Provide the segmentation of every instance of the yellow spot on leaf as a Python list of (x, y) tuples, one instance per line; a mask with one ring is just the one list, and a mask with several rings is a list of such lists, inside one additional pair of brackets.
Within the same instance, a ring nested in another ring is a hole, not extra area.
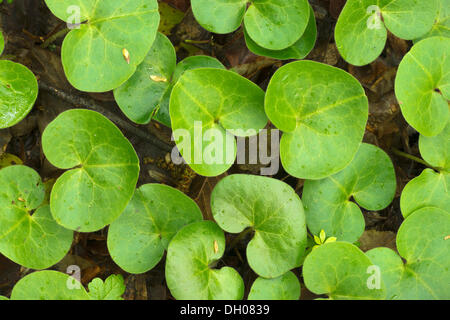
[(150, 76), (151, 80), (152, 80), (156, 82), (166, 82), (168, 81), (167, 78), (155, 75), (152, 75)]
[(219, 249), (219, 246), (217, 241), (215, 239), (214, 244), (214, 252), (217, 253), (218, 253)]
[(130, 64), (130, 55), (127, 49), (125, 47), (122, 51), (123, 56), (127, 63)]

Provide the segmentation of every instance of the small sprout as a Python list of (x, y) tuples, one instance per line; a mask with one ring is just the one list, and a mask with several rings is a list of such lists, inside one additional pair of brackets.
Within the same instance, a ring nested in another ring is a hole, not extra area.
[(150, 76), (151, 80), (152, 80), (156, 82), (166, 82), (168, 81), (167, 78), (161, 76), (153, 75), (152, 75)]
[(214, 252), (217, 253), (218, 253), (219, 249), (219, 246), (217, 240), (214, 240)]
[(130, 56), (129, 52), (125, 47), (122, 51), (123, 56), (127, 63), (130, 64)]
[(314, 240), (316, 243), (316, 244), (313, 248), (313, 250), (321, 245), (328, 243), (336, 242), (337, 238), (335, 237), (329, 237), (327, 240), (325, 231), (322, 229), (319, 234), (319, 236), (314, 235)]

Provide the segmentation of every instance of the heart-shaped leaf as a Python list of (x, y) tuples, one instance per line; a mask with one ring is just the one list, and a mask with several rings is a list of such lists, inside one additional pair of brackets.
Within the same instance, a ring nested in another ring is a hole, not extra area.
[(370, 259), (357, 247), (347, 242), (334, 242), (321, 245), (313, 250), (305, 259), (303, 267), (303, 276), (306, 287), (312, 292), (319, 295), (324, 294), (328, 295), (330, 299), (341, 300), (361, 300), (384, 299), (386, 293), (384, 285), (381, 280), (379, 288), (368, 286), (369, 278), (372, 275), (368, 272), (373, 265)]
[(85, 232), (97, 231), (114, 221), (123, 211), (132, 197), (135, 189), (139, 173), (139, 160), (132, 146), (115, 125), (99, 113), (89, 110), (75, 109), (64, 112), (48, 125), (42, 136), (42, 146), (47, 159), (55, 166), (62, 169), (72, 169), (64, 173), (56, 182), (52, 190), (50, 203), (52, 215), (58, 223), (69, 229)]
[(33, 169), (20, 165), (8, 167), (0, 170), (0, 183), (1, 187), (0, 198), (0, 252), (13, 261), (28, 268), (37, 269), (45, 269), (55, 264), (65, 256), (71, 247), (73, 236), (73, 232), (62, 227), (55, 222), (51, 215), (49, 204), (44, 202), (45, 191), (39, 175)]
[(115, 275), (113, 274), (104, 281), (99, 278), (93, 279), (88, 285), (89, 291), (89, 295), (92, 300), (123, 300), (122, 296), (124, 293), (126, 288), (124, 284), (124, 280), (122, 275)]
[(126, 0), (122, 1), (108, 0), (45, 0), (48, 7), (57, 17), (69, 23), (77, 23), (86, 22), (79, 25), (69, 32), (63, 42), (61, 56), (65, 73), (70, 83), (76, 88), (82, 91), (97, 92), (109, 91), (119, 86), (131, 77), (137, 67), (144, 59), (151, 47), (156, 35), (159, 22), (158, 4), (156, 0)]
[(68, 275), (57, 271), (48, 270), (47, 270), (30, 273), (17, 282), (12, 291), (11, 296), (11, 300), (90, 300), (90, 297), (80, 282)]
[(431, 169), (425, 169), (420, 175), (409, 182), (405, 187), (402, 192), (400, 200), (400, 205), (402, 214), (406, 218), (415, 211), (424, 207), (436, 207), (448, 211), (450, 207), (450, 193), (449, 189), (450, 183), (450, 174), (442, 172), (438, 173)]
[[(300, 265), (305, 252), (306, 244), (306, 229), (304, 212), (301, 200), (292, 188), (282, 181), (266, 177), (239, 174), (228, 176), (220, 181), (213, 190), (211, 197), (211, 208), (214, 218), (222, 229), (231, 233), (239, 233), (248, 227), (254, 232), (254, 236), (247, 246), (247, 257), (250, 267), (259, 275), (266, 278), (275, 278)], [(270, 192), (260, 192), (264, 190), (270, 190)]]
[(419, 147), (421, 155), (428, 163), (440, 169), (440, 173), (430, 169), (425, 169), (420, 175), (409, 182), (405, 187), (402, 192), (400, 200), (400, 205), (402, 213), (405, 218), (418, 209), (425, 207), (437, 207), (449, 212), (450, 206), (450, 195), (449, 191), (450, 181), (450, 161), (449, 157), (450, 143), (450, 121), (443, 131), (435, 137), (428, 137), (421, 135), (419, 139)]
[(212, 265), (216, 263), (223, 255), (225, 248), (225, 237), (223, 231), (214, 223), (210, 221), (202, 221), (190, 224), (181, 229), (173, 238), (169, 245), (167, 254), (166, 265), (166, 281), (172, 295), (179, 300), (239, 300), (243, 298), (244, 292), (244, 284), (242, 278), (235, 269), (228, 267), (224, 267), (220, 269), (213, 269)]
[(290, 175), (300, 178), (309, 179), (320, 179), (331, 175), (343, 169), (351, 162), (361, 143), (368, 117), (368, 101), (363, 88), (358, 81), (345, 71), (323, 64), (311, 61), (297, 61), (286, 65), (277, 70), (270, 82), (267, 91), (265, 102), (265, 110), (272, 123), (278, 128), (284, 132), (280, 145), (281, 160), (284, 168)]
[(266, 279), (260, 277), (256, 279), (251, 288), (248, 298), (248, 300), (298, 300), (300, 297), (301, 289), (299, 281), (296, 275), (290, 271), (277, 278), (271, 279)]
[(347, 62), (358, 66), (365, 65), (375, 60), (382, 52), (385, 46), (388, 30), (398, 37), (404, 39), (410, 40), (415, 39), (424, 35), (431, 29), (435, 19), (437, 11), (437, 0), (422, 1), (418, 0), (348, 0), (338, 19), (335, 30), (335, 38), (337, 47), (341, 55)]
[(310, 6), (310, 15), (309, 19), (308, 24), (303, 34), (300, 39), (291, 46), (285, 49), (279, 50), (272, 50), (264, 48), (260, 46), (250, 37), (245, 29), (244, 30), (245, 39), (247, 46), (249, 50), (258, 55), (272, 58), (281, 60), (296, 59), (303, 59), (311, 52), (314, 47), (316, 41), (317, 35), (317, 31), (316, 22), (313, 9)]
[(38, 93), (38, 83), (33, 73), (23, 65), (6, 60), (0, 60), (0, 129), (10, 127), (21, 121), (31, 110), (36, 100)]
[[(415, 299), (441, 299), (446, 300), (450, 299), (450, 295), (448, 291), (448, 284), (450, 277), (449, 264), (450, 266), (450, 241), (448, 240), (450, 227), (450, 213), (437, 208), (428, 207), (416, 211), (403, 222), (397, 234), (397, 249), (401, 257), (389, 248), (377, 248), (370, 250), (366, 253), (375, 265), (381, 269), (381, 274), (386, 287), (388, 299), (410, 300)], [(407, 261), (404, 265), (401, 256)]]
[(435, 36), (444, 37), (450, 38), (450, 0), (438, 0), (438, 14), (436, 18), (435, 22), (432, 28), (428, 33), (421, 37), (415, 40), (415, 42), (419, 41), (419, 40)]
[(212, 32), (221, 34), (235, 31), (241, 24), (243, 19), (244, 21), (246, 30), (251, 38), (260, 46), (272, 50), (281, 50), (291, 46), (299, 39), (304, 32), (307, 26), (309, 17), (309, 5), (307, 0), (299, 0), (295, 1), (287, 0), (279, 0), (251, 1), (250, 5), (246, 11), (248, 0), (192, 0), (191, 2), (194, 15), (198, 22), (206, 29)]
[(421, 135), (419, 139), (419, 147), (421, 155), (424, 160), (435, 167), (439, 168), (443, 171), (450, 172), (450, 120), (442, 132), (437, 135), (433, 137), (428, 137)]
[(448, 102), (450, 96), (450, 58), (447, 53), (450, 52), (450, 38), (438, 37), (432, 37), (421, 41), (414, 45), (410, 52), (406, 54), (399, 66), (395, 82), (395, 92), (401, 108), (402, 113), (408, 123), (423, 135), (428, 136), (434, 136), (440, 133), (446, 125), (450, 116)]
[[(388, 206), (394, 198), (396, 189), (396, 180), (394, 168), (390, 158), (384, 151), (373, 145), (363, 143), (351, 163), (343, 170), (334, 175), (321, 180), (305, 180), (302, 199), (305, 207), (305, 212), (308, 228), (314, 235), (318, 235), (321, 230), (325, 231), (326, 235), (335, 237), (339, 240), (353, 243), (358, 240), (365, 228), (364, 218), (358, 205), (368, 210), (381, 210)], [(357, 203), (351, 201), (352, 197)]]
[(264, 128), (267, 123), (267, 118), (264, 112), (264, 92), (255, 84), (243, 77), (231, 71), (208, 68), (201, 68), (186, 71), (179, 79), (173, 89), (170, 100), (170, 114), (174, 139), (181, 154), (190, 167), (199, 174), (205, 176), (217, 176), (229, 169), (235, 161), (237, 145), (233, 135), (242, 137), (257, 134), (259, 130)]
[(176, 53), (174, 48), (169, 39), (159, 32), (151, 49), (144, 60), (138, 67), (135, 74), (125, 83), (114, 91), (114, 95), (117, 103), (126, 116), (133, 121), (139, 124), (147, 124), (153, 118), (169, 127), (171, 126), (169, 111), (169, 101), (173, 86), (184, 71), (203, 67), (218, 68), (225, 68), (217, 59), (206, 56), (197, 56), (186, 58), (176, 66)]
[(111, 257), (121, 268), (130, 273), (143, 273), (152, 269), (161, 259), (172, 237), (185, 225), (202, 220), (202, 213), (194, 201), (178, 190), (168, 186), (157, 184), (147, 184), (136, 190), (133, 198), (121, 216), (110, 225), (108, 233), (108, 247)]

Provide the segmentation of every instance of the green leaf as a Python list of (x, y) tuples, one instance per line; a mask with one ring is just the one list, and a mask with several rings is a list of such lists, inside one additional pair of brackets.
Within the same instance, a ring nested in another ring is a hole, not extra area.
[(380, 267), (382, 277), (387, 289), (387, 298), (391, 299), (412, 300), (422, 300), (435, 299), (446, 300), (450, 299), (448, 288), (450, 257), (448, 253), (450, 249), (450, 242), (447, 238), (450, 230), (450, 213), (437, 208), (423, 208), (416, 211), (402, 223), (397, 235), (397, 248), (400, 255), (406, 260), (405, 265), (399, 256), (391, 250), (386, 248), (375, 248), (366, 253), (374, 263)]
[(121, 216), (110, 225), (108, 233), (108, 249), (113, 260), (125, 271), (137, 274), (149, 271), (160, 261), (172, 237), (185, 225), (202, 220), (202, 213), (194, 201), (178, 190), (168, 186), (157, 184), (146, 184), (136, 190), (133, 198)]
[(244, 284), (242, 278), (235, 269), (228, 267), (224, 267), (220, 269), (215, 269), (211, 266), (216, 263), (223, 255), (225, 248), (225, 237), (223, 232), (214, 222), (208, 221), (202, 221), (190, 224), (181, 229), (173, 238), (169, 245), (167, 254), (166, 265), (166, 281), (172, 295), (179, 300), (239, 300), (243, 298), (244, 292)]
[(66, 274), (60, 272), (49, 270), (45, 270), (32, 273), (19, 280), (12, 290), (11, 296), (11, 300), (89, 300), (90, 298), (83, 286), (78, 281)]
[(244, 136), (255, 135), (267, 125), (267, 118), (264, 112), (264, 92), (255, 84), (243, 77), (231, 71), (208, 68), (202, 68), (187, 71), (182, 75), (173, 89), (170, 100), (170, 114), (174, 139), (181, 154), (185, 160), (194, 171), (203, 176), (216, 176), (228, 170), (235, 161), (237, 148), (234, 136)]
[(5, 60), (0, 60), (0, 129), (11, 127), (21, 121), (31, 110), (36, 100), (38, 93), (38, 83), (33, 73), (26, 67), (20, 64)]
[(307, 27), (309, 16), (308, 0), (299, 0), (295, 1), (287, 0), (262, 0), (251, 1), (246, 13), (247, 0), (192, 0), (191, 2), (194, 15), (198, 22), (206, 29), (212, 32), (221, 34), (233, 32), (239, 27), (244, 19), (246, 30), (251, 38), (260, 46), (272, 50), (281, 50), (292, 46), (301, 36)]
[(300, 39), (291, 46), (285, 49), (279, 50), (272, 50), (264, 48), (260, 46), (254, 41), (250, 37), (245, 29), (244, 30), (245, 39), (247, 46), (249, 50), (258, 55), (272, 58), (281, 60), (296, 59), (303, 59), (311, 52), (314, 47), (316, 41), (317, 35), (317, 31), (316, 22), (313, 10), (311, 6), (310, 11), (310, 15), (308, 24), (303, 34)]
[(45, 269), (57, 263), (67, 254), (71, 246), (73, 238), (73, 232), (58, 225), (51, 216), (49, 205), (44, 202), (45, 190), (40, 177), (33, 169), (24, 166), (18, 165), (4, 168), (0, 172), (0, 183), (1, 187), (0, 200), (0, 252), (13, 261), (27, 268), (38, 269)]
[(373, 145), (363, 143), (352, 162), (343, 170), (327, 178), (320, 180), (309, 180), (305, 181), (302, 198), (305, 208), (306, 221), (309, 229), (313, 234), (318, 234), (323, 228), (328, 236), (333, 236), (342, 241), (354, 242), (359, 239), (365, 228), (365, 221), (358, 204), (365, 209), (375, 211), (384, 209), (391, 203), (395, 195), (396, 187), (396, 180), (394, 168), (390, 158), (384, 151)]
[(58, 223), (69, 229), (85, 232), (93, 232), (101, 229), (115, 220), (123, 211), (133, 196), (139, 174), (139, 160), (132, 146), (115, 125), (99, 113), (89, 110), (75, 109), (64, 112), (48, 125), (42, 136), (42, 146), (45, 154), (50, 163), (61, 169), (71, 169), (63, 174), (56, 182), (51, 193), (50, 203), (52, 215)]
[(431, 165), (440, 169), (441, 172), (436, 172), (431, 169), (425, 169), (420, 175), (409, 182), (405, 187), (402, 192), (400, 200), (400, 205), (402, 213), (405, 218), (418, 209), (426, 207), (437, 207), (449, 212), (450, 205), (450, 195), (449, 191), (450, 179), (450, 161), (449, 157), (450, 143), (450, 121), (441, 133), (433, 137), (428, 137), (421, 135), (419, 139), (419, 147), (422, 157)]
[(450, 182), (450, 174), (442, 172), (438, 173), (430, 169), (425, 169), (420, 175), (409, 182), (405, 187), (402, 192), (400, 200), (400, 206), (402, 214), (406, 218), (412, 213), (420, 208), (429, 207), (436, 207), (448, 211), (450, 207), (450, 194), (449, 190)]
[(144, 60), (138, 67), (136, 72), (128, 81), (118, 88), (114, 90), (114, 94), (116, 101), (121, 109), (127, 117), (136, 123), (141, 124), (148, 124), (152, 117), (170, 128), (169, 102), (170, 96), (174, 85), (186, 70), (206, 67), (226, 69), (216, 58), (204, 56), (197, 56), (186, 58), (176, 66), (176, 53), (174, 48), (169, 39), (159, 32), (151, 49)]
[(291, 187), (282, 181), (266, 177), (239, 174), (227, 176), (218, 183), (211, 194), (211, 209), (215, 220), (222, 229), (231, 233), (239, 233), (250, 227), (254, 232), (254, 236), (247, 246), (247, 257), (250, 267), (260, 276), (267, 278), (275, 278), (300, 265), (305, 253), (307, 235), (302, 203), (299, 197)]
[(433, 166), (442, 169), (442, 171), (450, 172), (450, 120), (442, 132), (437, 135), (433, 137), (428, 137), (421, 135), (419, 139), (419, 146), (420, 152), (424, 160)]
[(307, 27), (310, 14), (309, 4), (307, 0), (299, 0), (295, 1), (289, 0), (257, 0), (251, 2), (244, 19), (245, 28), (250, 37), (260, 46), (272, 50), (280, 50), (285, 49), (295, 44), (305, 31)]
[(89, 291), (89, 295), (92, 300), (123, 300), (122, 296), (124, 293), (126, 288), (124, 284), (123, 276), (119, 274), (120, 275), (110, 275), (104, 282), (99, 278), (93, 279), (88, 285)]
[(4, 41), (4, 37), (2, 32), (0, 29), (0, 56), (3, 52), (5, 44)]
[(447, 54), (450, 50), (450, 38), (438, 37), (433, 37), (421, 41), (414, 45), (410, 52), (406, 54), (399, 66), (395, 82), (395, 92), (403, 114), (408, 123), (423, 135), (428, 136), (434, 136), (440, 133), (445, 127), (449, 119), (449, 111), (448, 102), (450, 95), (450, 58)]
[(312, 292), (319, 295), (326, 294), (332, 299), (339, 300), (351, 300), (382, 299), (385, 297), (385, 291), (384, 284), (380, 282), (380, 289), (374, 288), (370, 289), (368, 285), (368, 280), (370, 276), (369, 269), (373, 264), (367, 256), (358, 247), (346, 242), (332, 242), (320, 246), (315, 249), (306, 257), (303, 267), (303, 276), (306, 287)]
[[(122, 1), (108, 0), (45, 0), (48, 7), (57, 17), (69, 23), (74, 23), (73, 18), (76, 13), (76, 8), (80, 9), (81, 22), (87, 21), (71, 31), (63, 41), (61, 56), (65, 73), (70, 83), (80, 91), (102, 92), (111, 90), (119, 86), (131, 77), (150, 49), (156, 36), (159, 20), (158, 4), (156, 0), (126, 0)], [(129, 54), (129, 63), (125, 60), (123, 52), (125, 48)]]
[(0, 301), (5, 300), (9, 300), (7, 297), (3, 296), (0, 295)]
[(335, 38), (337, 47), (342, 57), (348, 62), (354, 65), (360, 66), (368, 64), (376, 59), (382, 52), (385, 46), (388, 30), (398, 37), (404, 39), (411, 40), (422, 36), (432, 28), (437, 11), (437, 0), (424, 1), (416, 0), (348, 0), (338, 19), (335, 30)]
[(251, 288), (248, 298), (248, 300), (299, 300), (301, 291), (300, 283), (296, 275), (290, 271), (277, 278), (271, 279), (266, 279), (260, 277), (256, 279)]
[(438, 14), (432, 28), (428, 33), (423, 36), (419, 38), (414, 40), (414, 42), (427, 38), (437, 36), (450, 38), (450, 0), (438, 0)]
[(361, 143), (368, 117), (368, 101), (363, 88), (357, 80), (345, 71), (323, 64), (311, 61), (297, 61), (286, 65), (277, 70), (270, 82), (267, 91), (265, 102), (265, 110), (270, 120), (276, 127), (284, 132), (280, 144), (280, 150), (281, 160), (284, 168), (290, 175), (305, 179), (319, 179), (324, 178), (342, 170), (351, 162)]
[(164, 95), (169, 89), (171, 85), (171, 78), (176, 66), (176, 52), (169, 39), (161, 33), (158, 33), (152, 47), (142, 63), (138, 66), (136, 71), (130, 79), (121, 86), (114, 90), (114, 96), (117, 103), (125, 115), (134, 122), (140, 124), (146, 124), (150, 122), (155, 111), (159, 106)]

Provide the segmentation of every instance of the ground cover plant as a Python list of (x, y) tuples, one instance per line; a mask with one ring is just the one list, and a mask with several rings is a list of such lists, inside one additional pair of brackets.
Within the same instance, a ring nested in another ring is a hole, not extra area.
[(91, 0), (0, 1), (0, 300), (176, 300), (423, 299), (450, 299), (450, 136), (449, 0), (381, 0), (266, 0), (141, 0), (137, 1)]

